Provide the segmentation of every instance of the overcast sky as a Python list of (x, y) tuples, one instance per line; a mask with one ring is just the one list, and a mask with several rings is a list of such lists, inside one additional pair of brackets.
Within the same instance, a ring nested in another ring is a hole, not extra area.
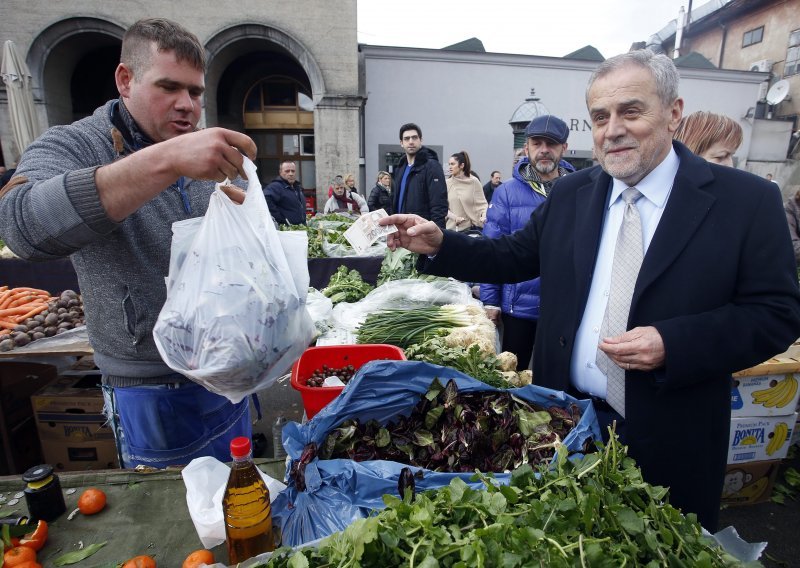
[[(633, 42), (646, 40), (678, 15), (680, 7), (688, 8), (688, 0), (402, 0), (398, 2), (383, 0), (357, 0), (358, 16), (358, 41), (365, 44), (425, 48), (440, 48), (474, 37), (480, 38), (487, 52), (537, 55), (561, 57), (589, 44), (595, 46), (605, 58), (627, 51)], [(705, 4), (707, 0), (694, 0), (693, 8)]]

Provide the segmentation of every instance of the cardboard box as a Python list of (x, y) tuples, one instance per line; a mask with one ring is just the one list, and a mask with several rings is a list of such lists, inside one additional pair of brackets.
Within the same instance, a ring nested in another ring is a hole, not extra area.
[(100, 376), (97, 372), (66, 373), (31, 398), (44, 459), (58, 471), (71, 470), (105, 469), (118, 467), (116, 447), (111, 429), (107, 426), (103, 410), (104, 403), (101, 389), (99, 388)]
[(787, 415), (795, 411), (800, 395), (800, 373), (789, 372), (784, 374), (764, 374), (751, 376), (735, 375), (732, 387), (731, 400), (732, 416), (768, 416)]
[(735, 373), (731, 396), (732, 416), (769, 416), (788, 415), (795, 411), (800, 397), (800, 342), (792, 345), (784, 352), (756, 366)]
[(787, 416), (759, 417), (732, 417), (731, 424), (727, 464), (737, 464), (747, 462), (774, 460), (779, 460), (786, 457), (797, 418), (797, 412)]
[(766, 501), (770, 498), (779, 469), (781, 460), (769, 460), (730, 465), (727, 466), (721, 502), (726, 505), (746, 505), (760, 503)]

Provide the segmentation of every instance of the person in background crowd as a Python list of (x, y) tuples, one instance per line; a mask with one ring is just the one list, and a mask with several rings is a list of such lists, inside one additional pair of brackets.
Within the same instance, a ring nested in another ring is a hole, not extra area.
[(800, 266), (800, 188), (793, 196), (786, 200), (784, 204), (784, 208), (792, 241), (796, 263)]
[(323, 210), (323, 214), (336, 213), (350, 213), (361, 214), (368, 213), (369, 209), (366, 201), (357, 192), (349, 190), (345, 184), (342, 176), (336, 176), (331, 183), (333, 190), (333, 194), (326, 203)]
[(683, 143), (690, 151), (712, 163), (733, 167), (733, 155), (742, 143), (743, 135), (741, 126), (734, 120), (726, 116), (703, 111), (697, 111), (683, 118), (674, 135), (675, 139)]
[(486, 202), (491, 204), (492, 196), (494, 191), (502, 182), (501, 177), (501, 173), (496, 170), (491, 172), (490, 176), (490, 180), (483, 186), (483, 190)]
[[(14, 253), (23, 258), (40, 261), (69, 256), (77, 271), (95, 363), (102, 372), (105, 411), (115, 437), (121, 467), (182, 465), (204, 455), (228, 462), (230, 439), (253, 434), (247, 398), (237, 405), (172, 371), (161, 359), (153, 337), (154, 324), (165, 301), (173, 222), (204, 216), (216, 182), (243, 176), (243, 154), (255, 159), (256, 145), (246, 134), (220, 128), (195, 130), (202, 111), (206, 50), (192, 33), (170, 20), (148, 19), (135, 22), (124, 35), (115, 78), (120, 97), (97, 109), (93, 115), (71, 124), (49, 129), (25, 150), (13, 181), (0, 192), (0, 236)], [(241, 190), (227, 188), (226, 192), (240, 204), (245, 196)]]
[(778, 186), (778, 182), (774, 180), (772, 175), (773, 174), (769, 173), (766, 175), (766, 179), (769, 181), (770, 181)]
[(283, 161), (279, 167), (279, 175), (270, 182), (264, 189), (265, 194), (270, 212), (276, 223), (280, 225), (306, 225), (306, 204), (302, 186), (296, 179), (296, 164), (292, 161)]
[(352, 173), (348, 173), (343, 176), (345, 185), (349, 193), (354, 193), (361, 196), (361, 195), (356, 187), (355, 178)]
[(388, 214), (392, 214), (392, 196), (391, 183), (392, 185), (391, 175), (385, 171), (380, 171), (377, 176), (376, 186), (371, 190), (368, 201), (368, 206), (370, 211), (374, 211), (380, 209), (384, 209)]
[[(561, 119), (550, 114), (533, 119), (526, 128), (525, 156), (514, 168), (512, 178), (499, 186), (489, 207), (483, 233), (489, 239), (511, 234), (525, 226), (534, 210), (544, 203), (553, 183), (558, 179), (574, 170), (565, 168), (560, 162), (568, 146), (569, 129)], [(540, 281), (536, 278), (518, 283), (480, 284), (480, 299), (484, 304), (488, 317), (496, 323), (502, 319), (502, 348), (517, 355), (517, 370), (528, 369), (531, 360), (540, 310)]]
[[(800, 334), (800, 290), (778, 189), (761, 177), (700, 159), (672, 137), (680, 121), (684, 102), (678, 95), (679, 75), (671, 58), (642, 49), (607, 59), (596, 68), (589, 80), (586, 97), (598, 165), (558, 179), (550, 196), (521, 231), (495, 239), (475, 239), (446, 230), (418, 216), (397, 214), (380, 220), (381, 225), (393, 224), (399, 230), (386, 238), (391, 250), (400, 245), (419, 254), (424, 271), (465, 281), (512, 282), (541, 276), (541, 310), (536, 341), (533, 376), (536, 384), (593, 400), (602, 428), (616, 422), (616, 431), (649, 483), (669, 487), (669, 503), (687, 513), (695, 513), (700, 524), (712, 533), (716, 531), (727, 457), (731, 414), (731, 373), (760, 363), (785, 350)], [(702, 448), (686, 460), (686, 441), (702, 439)]]
[(481, 185), (477, 178), (471, 175), (470, 160), (467, 152), (463, 150), (452, 155), (448, 162), (450, 176), (446, 181), (448, 199), (447, 228), (456, 231), (478, 230), (483, 227), (486, 217), (486, 212), (488, 205), (485, 199)]
[(416, 214), (434, 221), (440, 228), (445, 229), (448, 206), (447, 191), (443, 169), (434, 151), (422, 145), (422, 131), (416, 124), (408, 123), (400, 127), (400, 142), (405, 152), (405, 156), (401, 158), (394, 173), (393, 211)]

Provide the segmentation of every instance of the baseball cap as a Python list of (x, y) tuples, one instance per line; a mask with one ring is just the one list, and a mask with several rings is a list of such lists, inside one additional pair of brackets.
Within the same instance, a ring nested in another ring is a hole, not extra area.
[(526, 128), (525, 132), (526, 138), (535, 137), (544, 137), (552, 140), (560, 144), (566, 143), (569, 134), (569, 130), (565, 122), (553, 115), (543, 115), (533, 119)]

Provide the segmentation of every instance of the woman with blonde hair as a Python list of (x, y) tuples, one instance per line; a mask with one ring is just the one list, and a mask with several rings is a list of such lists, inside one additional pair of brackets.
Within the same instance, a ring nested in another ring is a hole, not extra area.
[(371, 191), (368, 200), (369, 211), (384, 209), (388, 214), (392, 215), (392, 199), (391, 192), (392, 182), (391, 175), (385, 171), (380, 171), (377, 175), (376, 185)]
[(471, 166), (468, 154), (464, 151), (454, 153), (448, 161), (450, 176), (446, 181), (448, 197), (448, 208), (446, 228), (451, 230), (462, 231), (482, 229), (486, 219), (486, 212), (488, 207), (481, 183), (471, 172)]
[(703, 111), (697, 111), (683, 118), (673, 137), (687, 146), (690, 151), (710, 162), (733, 167), (733, 155), (741, 144), (743, 139), (742, 127), (734, 120), (726, 116)]

